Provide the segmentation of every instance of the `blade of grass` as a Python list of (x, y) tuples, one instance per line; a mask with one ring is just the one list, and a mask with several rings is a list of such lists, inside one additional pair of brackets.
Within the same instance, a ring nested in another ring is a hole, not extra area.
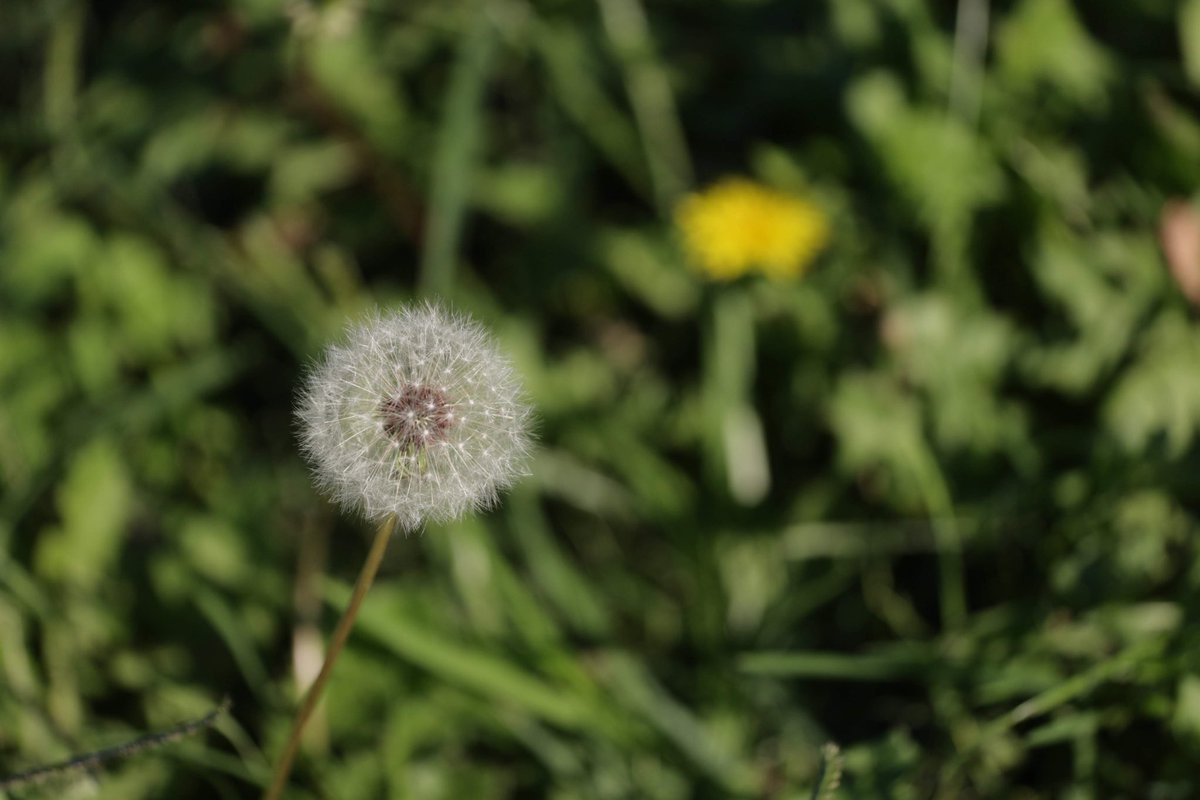
[[(192, 747), (181, 747), (168, 753), (167, 757), (174, 761), (194, 766), (205, 771), (216, 772), (233, 777), (248, 784), (259, 787), (265, 787), (271, 776), (270, 766), (265, 763), (251, 765), (244, 760), (210, 746), (196, 746)], [(289, 795), (289, 800), (300, 800), (315, 797), (312, 793), (297, 787)]]
[(585, 774), (584, 762), (566, 741), (536, 721), (522, 715), (505, 715), (504, 720), (513, 736), (520, 742), (548, 769), (555, 775), (568, 779), (577, 779)]
[[(22, 604), (25, 609), (31, 612), (40, 619), (47, 619), (51, 613), (49, 599), (38, 582), (17, 562), (11, 559), (0, 549), (0, 590)], [(0, 525), (0, 548), (7, 549), (9, 534), (5, 527)]]
[(737, 662), (743, 672), (767, 676), (795, 678), (808, 678), (850, 681), (882, 681), (908, 679), (924, 675), (933, 669), (937, 662), (930, 656), (913, 652), (898, 652), (851, 654), (815, 651), (762, 651), (742, 655)]
[(1156, 638), (1146, 640), (1131, 646), (1056, 686), (1041, 693), (1018, 705), (989, 725), (988, 733), (1000, 733), (1026, 721), (1048, 713), (1116, 678), (1141, 662), (1159, 654), (1164, 645), (1162, 640)]
[(536, 495), (530, 491), (518, 491), (509, 496), (508, 505), (514, 521), (512, 528), (516, 541), (523, 552), (525, 561), (537, 587), (544, 593), (558, 613), (563, 616), (571, 627), (590, 636), (602, 636), (608, 632), (611, 622), (607, 608), (585, 575), (574, 567), (552, 536)]
[(712, 735), (697, 716), (668, 693), (638, 660), (623, 653), (609, 653), (600, 662), (600, 671), (616, 700), (625, 704), (642, 716), (700, 768), (734, 794), (749, 794), (753, 787), (753, 771), (727, 743)]
[(1134, 644), (1057, 685), (1042, 692), (1016, 706), (984, 726), (973, 747), (958, 754), (946, 767), (946, 774), (952, 779), (964, 769), (970, 757), (983, 745), (1005, 735), (1013, 728), (1022, 723), (1049, 713), (1089, 693), (1142, 663), (1160, 657), (1166, 644), (1163, 639), (1155, 637)]
[(197, 607), (221, 638), (246, 682), (258, 697), (274, 699), (273, 687), (266, 667), (243, 625), (239, 621), (230, 605), (217, 593), (208, 589), (202, 589), (193, 597)]
[(638, 0), (598, 0), (603, 25), (620, 64), (642, 141), (660, 212), (668, 219), (675, 204), (692, 182), (692, 170), (685, 140), (667, 74), (655, 53), (645, 12)]
[(472, 178), (478, 158), (484, 124), (483, 101), (497, 42), (497, 32), (480, 0), (475, 11), (473, 27), (463, 41), (450, 82), (443, 118), (439, 126), (433, 172), (433, 178), (420, 278), (421, 289), (425, 294), (442, 295), (451, 290)]
[(962, 555), (962, 540), (948, 483), (934, 456), (926, 446), (912, 453), (913, 470), (926, 507), (937, 543), (942, 624), (947, 631), (961, 628), (967, 616), (967, 605), (964, 569)]
[(786, 592), (780, 599), (765, 610), (759, 633), (763, 641), (773, 641), (785, 636), (812, 614), (841, 595), (858, 577), (861, 568), (854, 562), (836, 562), (823, 574), (808, 578), (793, 591)]
[[(370, 602), (365, 603), (358, 619), (358, 633), (373, 640), (399, 657), (426, 670), (441, 679), (467, 688), (506, 704), (519, 706), (529, 713), (565, 728), (583, 731), (604, 731), (622, 737), (622, 725), (601, 703), (599, 696), (593, 698), (566, 691), (535, 676), (492, 653), (455, 642), (408, 620), (379, 604), (378, 591)], [(325, 585), (325, 596), (332, 606), (339, 609), (345, 606), (350, 589), (342, 583), (330, 580)]]
[[(782, 556), (789, 560), (801, 561), (821, 558), (844, 559), (855, 559), (868, 556), (892, 556), (904, 554), (936, 552), (940, 547), (935, 531), (935, 525), (947, 525), (949, 521), (932, 518), (928, 520), (905, 520), (889, 522), (847, 522), (829, 521), (796, 523), (786, 528), (781, 535)], [(995, 532), (970, 518), (961, 518), (953, 522), (960, 531), (964, 528), (971, 533), (964, 543), (976, 546), (992, 543), (997, 539)]]
[(539, 20), (534, 25), (532, 43), (542, 61), (552, 96), (600, 155), (641, 196), (649, 200), (653, 198), (653, 192), (640, 155), (638, 137), (633, 126), (608, 96), (597, 78), (597, 67), (588, 56), (587, 45), (576, 30), (563, 25), (555, 25)]

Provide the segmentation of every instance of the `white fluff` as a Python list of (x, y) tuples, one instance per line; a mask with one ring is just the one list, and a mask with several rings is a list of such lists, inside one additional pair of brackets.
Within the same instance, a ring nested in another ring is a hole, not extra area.
[(331, 346), (309, 376), (297, 409), (304, 453), (312, 465), (317, 483), (338, 501), (377, 521), (393, 513), (405, 530), (417, 529), (427, 520), (445, 521), (494, 504), (500, 491), (521, 475), (531, 446), (528, 430), (531, 413), (509, 360), (499, 352), (487, 330), (471, 319), (430, 304), (375, 316), (349, 328), (344, 344)]

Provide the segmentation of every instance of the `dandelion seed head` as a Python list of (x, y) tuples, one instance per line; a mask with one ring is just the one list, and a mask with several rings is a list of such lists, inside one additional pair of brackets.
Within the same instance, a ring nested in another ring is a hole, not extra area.
[(412, 531), (427, 521), (445, 521), (494, 504), (499, 493), (523, 473), (530, 449), (529, 425), (531, 414), (511, 363), (483, 327), (466, 317), (431, 304), (374, 316), (349, 328), (343, 342), (330, 347), (308, 377), (297, 410), (302, 448), (312, 467), (317, 484), (339, 502), (376, 521), (395, 513), (400, 525)]

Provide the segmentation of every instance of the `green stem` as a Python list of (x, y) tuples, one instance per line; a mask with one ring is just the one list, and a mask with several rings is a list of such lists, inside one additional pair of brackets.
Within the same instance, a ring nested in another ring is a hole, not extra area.
[(282, 796), (298, 751), (305, 725), (315, 709), (331, 674), (335, 662), (344, 647), (364, 599), (374, 580), (396, 525), (396, 517), (392, 514), (378, 528), (370, 550), (357, 579), (350, 602), (339, 621), (320, 671), (312, 685), (295, 717), (289, 737), (275, 768), (270, 787), (264, 796), (264, 800), (279, 800)]

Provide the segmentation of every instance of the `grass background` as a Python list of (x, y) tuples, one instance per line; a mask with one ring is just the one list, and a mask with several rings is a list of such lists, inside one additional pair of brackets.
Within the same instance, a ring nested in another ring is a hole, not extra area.
[[(297, 451), (290, 406), (306, 365), (356, 313), (438, 294), (486, 322), (514, 355), (538, 410), (540, 447), (531, 476), (494, 512), (394, 542), (294, 777), (294, 798), (808, 798), (826, 740), (844, 747), (843, 798), (1188, 798), (1200, 796), (1199, 568), (1194, 564), (1200, 508), (1200, 328), (1165, 267), (1155, 236), (1164, 201), (1193, 193), (1200, 177), (1200, 3), (1165, 0), (853, 0), (328, 2), (15, 0), (0, 10), (0, 773), (55, 760), (203, 714), (228, 693), (235, 706), (211, 733), (86, 777), (11, 797), (251, 798), (261, 791), (295, 705), (295, 670), (309, 670), (366, 549), (365, 529), (314, 494)], [(727, 174), (744, 174), (815, 199), (833, 220), (833, 243), (803, 280), (712, 285), (682, 261), (670, 216), (682, 194)]]

